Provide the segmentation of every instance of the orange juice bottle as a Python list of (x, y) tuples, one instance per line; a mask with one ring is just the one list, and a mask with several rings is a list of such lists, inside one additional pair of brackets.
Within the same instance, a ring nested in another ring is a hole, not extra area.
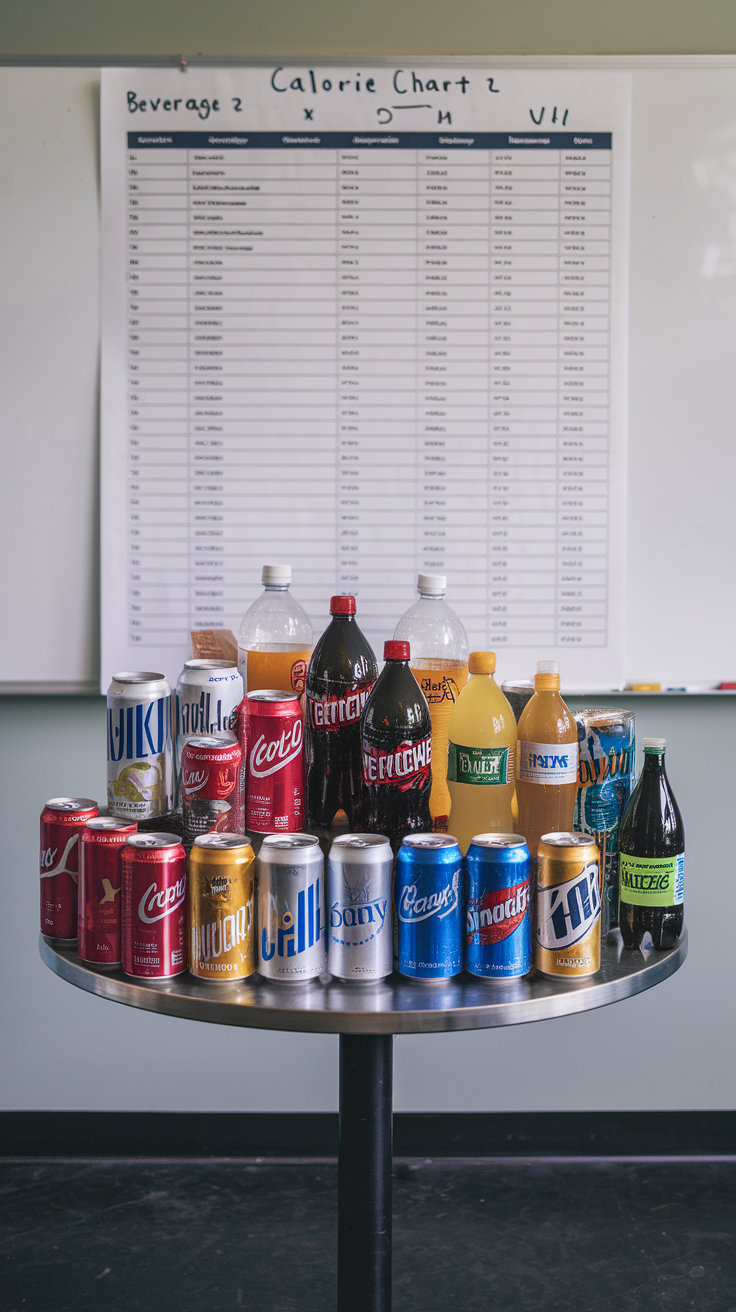
[(419, 573), (417, 584), (419, 598), (404, 614), (395, 628), (394, 640), (409, 641), (411, 653), (410, 667), (428, 702), (432, 725), (431, 750), (432, 785), (429, 803), (433, 829), (446, 832), (450, 805), (450, 796), (447, 785), (447, 754), (450, 716), (468, 677), (468, 640), (463, 624), (444, 599), (447, 581), (446, 576)]
[(470, 676), (452, 712), (449, 727), (448, 786), (451, 799), (449, 830), (456, 837), (464, 856), (474, 835), (485, 833), (513, 833), (515, 828), (512, 807), (515, 784), (516, 723), (512, 708), (494, 678), (496, 659), (494, 652), (470, 652), (468, 665)]
[(539, 839), (546, 833), (571, 831), (578, 778), (578, 738), (576, 721), (560, 695), (559, 663), (551, 661), (539, 661), (535, 678), (535, 693), (523, 710), (518, 723), (517, 779), (518, 831), (526, 839), (532, 859), (536, 860)]
[(238, 635), (238, 664), (243, 677), (245, 692), (270, 689), (304, 692), (306, 673), (313, 646), (312, 624), (303, 608), (290, 596), (291, 565), (264, 565), (262, 572), (263, 593), (245, 613)]

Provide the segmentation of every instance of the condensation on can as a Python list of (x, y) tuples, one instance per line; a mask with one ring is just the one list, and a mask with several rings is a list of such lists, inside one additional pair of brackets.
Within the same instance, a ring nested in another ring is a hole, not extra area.
[(45, 804), (40, 819), (40, 926), (42, 934), (57, 941), (71, 943), (77, 941), (78, 913), (78, 883), (80, 863), (80, 840), (87, 822), (99, 813), (97, 803), (91, 799), (61, 797), (52, 799)]
[(188, 892), (190, 973), (207, 981), (226, 982), (247, 978), (255, 971), (255, 908), (254, 853), (249, 840), (237, 834), (211, 832), (196, 838), (188, 859)]
[(489, 979), (512, 980), (528, 973), (532, 965), (531, 906), (531, 863), (526, 841), (520, 835), (490, 833), (473, 836), (466, 855), (467, 895), (465, 965), (470, 973)]
[(173, 811), (174, 800), (173, 721), (172, 699), (168, 682), (161, 673), (145, 672), (121, 672), (113, 676), (107, 694), (107, 795), (109, 812), (117, 817), (138, 822), (167, 815)]
[(587, 835), (563, 832), (543, 835), (538, 847), (536, 909), (536, 924), (534, 942), (534, 966), (540, 973), (559, 979), (575, 980), (595, 974), (600, 967), (601, 912), (598, 847)]
[(103, 966), (119, 966), (122, 962), (122, 854), (129, 837), (137, 831), (136, 823), (109, 817), (95, 817), (88, 821), (81, 836), (78, 907), (78, 953), (80, 960)]
[(126, 974), (146, 978), (165, 978), (182, 973), (187, 967), (186, 909), (186, 856), (179, 837), (166, 833), (148, 832), (131, 835), (124, 848), (122, 859), (123, 872), (122, 943), (123, 970)]
[(392, 899), (393, 852), (389, 840), (381, 835), (353, 833), (339, 836), (333, 841), (328, 858), (327, 927), (329, 972), (337, 978), (360, 981), (375, 981), (391, 974), (393, 965)]
[(261, 846), (258, 861), (258, 924), (259, 932), (258, 971), (267, 979), (293, 982), (305, 981), (319, 976), (325, 968), (325, 922), (324, 859), (318, 839), (310, 834), (267, 835)]

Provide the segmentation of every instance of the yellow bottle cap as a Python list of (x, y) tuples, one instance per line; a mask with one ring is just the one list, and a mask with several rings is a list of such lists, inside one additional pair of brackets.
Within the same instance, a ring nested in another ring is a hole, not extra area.
[(537, 670), (534, 681), (535, 691), (554, 691), (559, 690), (560, 684), (559, 663), (554, 661), (545, 661), (537, 661)]
[(470, 674), (482, 674), (489, 675), (495, 673), (496, 665), (496, 656), (495, 652), (475, 651), (470, 653), (468, 664), (468, 670)]

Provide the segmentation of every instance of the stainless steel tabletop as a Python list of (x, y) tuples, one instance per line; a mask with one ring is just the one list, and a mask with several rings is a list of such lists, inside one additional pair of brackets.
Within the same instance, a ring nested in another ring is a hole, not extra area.
[(123, 1004), (178, 1017), (214, 1023), (264, 1029), (354, 1034), (407, 1034), (479, 1029), (543, 1020), (608, 1005), (657, 985), (680, 968), (687, 954), (686, 929), (674, 949), (663, 952), (626, 951), (616, 930), (603, 946), (601, 969), (595, 976), (575, 982), (562, 982), (533, 975), (511, 982), (485, 981), (463, 973), (451, 981), (424, 983), (394, 974), (381, 984), (347, 984), (327, 977), (299, 985), (269, 982), (257, 975), (241, 982), (207, 983), (186, 973), (161, 982), (135, 979), (81, 962), (74, 948), (60, 947), (40, 937), (41, 958), (61, 978), (89, 992)]

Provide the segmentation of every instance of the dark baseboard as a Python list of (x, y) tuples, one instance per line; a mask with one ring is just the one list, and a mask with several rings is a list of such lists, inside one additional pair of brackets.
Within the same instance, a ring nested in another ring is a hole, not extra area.
[[(394, 1153), (396, 1157), (563, 1157), (736, 1156), (736, 1111), (691, 1111), (635, 1112), (396, 1113), (394, 1117)], [(0, 1157), (197, 1157), (289, 1158), (336, 1157), (338, 1142), (337, 1113), (264, 1113), (0, 1111)]]

